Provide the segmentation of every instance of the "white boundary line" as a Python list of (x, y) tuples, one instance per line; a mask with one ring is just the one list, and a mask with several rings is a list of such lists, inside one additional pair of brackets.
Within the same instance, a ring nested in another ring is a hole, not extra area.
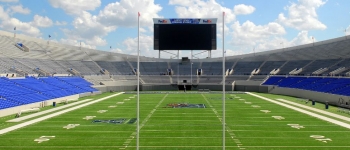
[(28, 119), (42, 115), (52, 112), (56, 111), (69, 107), (77, 105), (81, 103), (83, 103), (91, 100), (93, 99), (85, 99), (87, 100), (83, 100), (69, 104), (68, 104), (64, 106), (58, 107), (43, 111), (33, 114), (18, 118), (6, 121), (9, 122), (18, 122)]
[(18, 129), (35, 123), (51, 118), (68, 112), (71, 111), (87, 106), (104, 100), (120, 95), (124, 93), (125, 92), (120, 92), (122, 93), (119, 93), (102, 98), (101, 98), (97, 100), (93, 101), (77, 106), (70, 108), (67, 109), (62, 111), (51, 114), (32, 120), (19, 124), (13, 126), (0, 130), (0, 135)]
[(259, 95), (248, 92), (245, 92), (248, 94), (261, 99), (264, 100), (268, 101), (272, 103), (279, 104), (277, 105), (283, 106), (287, 108), (289, 108), (302, 113), (312, 116), (317, 118), (334, 124), (350, 129), (350, 124), (345, 123), (340, 121), (323, 116), (306, 110), (289, 105), (281, 102), (264, 97)]
[(285, 103), (291, 104), (295, 106), (296, 106), (310, 110), (320, 113), (333, 117), (347, 121), (350, 121), (350, 118), (348, 117), (343, 116), (329, 112), (315, 108), (303, 105), (297, 103), (282, 99), (276, 99)]

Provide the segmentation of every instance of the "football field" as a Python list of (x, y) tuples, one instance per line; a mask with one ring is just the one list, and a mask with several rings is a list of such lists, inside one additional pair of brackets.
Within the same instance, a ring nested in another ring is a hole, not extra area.
[[(254, 93), (231, 93), (226, 95), (226, 122), (225, 141), (226, 149), (239, 150), (262, 150), (281, 149), (285, 150), (304, 149), (319, 150), (350, 149), (350, 114), (339, 112), (337, 108), (331, 107), (327, 111), (321, 103), (313, 106), (309, 103), (291, 97), (275, 95)], [(111, 98), (100, 99), (116, 93), (106, 93), (98, 96), (82, 98), (84, 99), (92, 98), (84, 104), (90, 104), (80, 108), (72, 102), (72, 106), (18, 122), (5, 122), (14, 118), (13, 116), (0, 118), (0, 131), (29, 122), (34, 122), (26, 126), (0, 135), (0, 150), (15, 149), (51, 150), (58, 149), (98, 149), (102, 150), (111, 149), (123, 150), (136, 149), (136, 102), (137, 98), (134, 93), (117, 95)], [(222, 134), (222, 94), (170, 92), (172, 93), (158, 93), (140, 94), (140, 150), (221, 150), (223, 145)], [(39, 119), (52, 114), (50, 118), (41, 120)], [(65, 113), (58, 113), (67, 109), (73, 109)], [(34, 114), (26, 114), (29, 116)]]

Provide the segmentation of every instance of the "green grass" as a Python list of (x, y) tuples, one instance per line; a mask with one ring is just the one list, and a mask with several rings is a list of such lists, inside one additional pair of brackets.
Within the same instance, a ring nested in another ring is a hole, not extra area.
[[(304, 114), (246, 94), (234, 94), (253, 104), (247, 104), (243, 101), (236, 99), (228, 99), (226, 102), (226, 119), (227, 129), (225, 138), (227, 149), (240, 149), (236, 144), (242, 144), (241, 148), (250, 149), (261, 149), (265, 150), (276, 149), (290, 150), (299, 149), (325, 150), (328, 149), (350, 149), (350, 130), (336, 125)], [(192, 150), (217, 150), (222, 149), (222, 124), (219, 119), (222, 117), (222, 107), (221, 94), (140, 94), (140, 122), (141, 126), (140, 135), (140, 142), (141, 150), (151, 150), (155, 149), (164, 150), (175, 150), (179, 149)], [(100, 119), (136, 118), (136, 98), (130, 100), (121, 105), (116, 103), (133, 96), (135, 94), (125, 94), (97, 103), (93, 104), (47, 120), (16, 130), (0, 136), (0, 149), (31, 149), (35, 150), (42, 149), (118, 149), (124, 147), (123, 143), (128, 145), (127, 149), (135, 149), (136, 141), (133, 137), (136, 130), (136, 124), (101, 124), (92, 123), (91, 120), (84, 120), (84, 116), (96, 116), (95, 120)], [(182, 103), (205, 104), (208, 108), (162, 108), (170, 103)], [(271, 99), (282, 98), (296, 102), (295, 98), (276, 95), (264, 94), (260, 94)], [(312, 135), (322, 135), (333, 140), (326, 143), (314, 139), (310, 137)], [(48, 141), (39, 143), (33, 141), (41, 136), (57, 136)], [(286, 124), (299, 124), (306, 128), (298, 129), (292, 128)], [(62, 127), (70, 124), (81, 124), (73, 129), (66, 129)], [(284, 120), (276, 120), (271, 116), (281, 116), (285, 118)], [(95, 96), (90, 98), (97, 99), (111, 94), (107, 94)], [(109, 110), (104, 113), (98, 113), (99, 110)], [(261, 112), (260, 110), (270, 110), (270, 113)], [(119, 105), (115, 108), (108, 108), (112, 105)], [(0, 125), (6, 119), (0, 118)], [(233, 97), (232, 94), (227, 94), (226, 97)], [(255, 108), (251, 105), (257, 105), (261, 108)]]

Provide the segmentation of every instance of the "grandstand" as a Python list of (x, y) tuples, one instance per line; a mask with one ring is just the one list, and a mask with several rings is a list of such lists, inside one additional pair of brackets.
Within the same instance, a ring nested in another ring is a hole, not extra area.
[[(6, 101), (2, 108), (12, 107), (33, 102), (62, 97), (69, 95), (97, 91), (87, 87), (91, 85), (85, 84), (86, 79), (93, 87), (103, 92), (113, 90), (118, 90), (117, 86), (136, 86), (136, 56), (101, 51), (51, 42), (20, 35), (13, 39), (12, 33), (1, 31), (0, 40), (0, 68), (3, 85), (15, 85), (21, 89), (17, 95), (1, 95)], [(225, 71), (226, 84), (229, 90), (242, 89), (249, 89), (255, 86), (260, 88), (265, 87), (263, 91), (270, 92), (272, 87), (294, 88), (332, 94), (347, 95), (347, 85), (344, 79), (344, 84), (339, 84), (342, 80), (337, 81), (329, 80), (335, 78), (343, 79), (350, 75), (349, 69), (350, 59), (349, 51), (350, 41), (346, 36), (340, 38), (299, 46), (236, 56), (230, 56), (226, 58)], [(192, 90), (213, 88), (219, 90), (219, 86), (222, 82), (222, 63), (220, 58), (193, 59), (188, 63), (184, 63), (180, 60), (141, 57), (140, 68), (141, 86), (152, 85), (169, 85), (169, 88), (152, 88), (160, 90), (168, 90), (173, 89), (175, 85), (197, 85)], [(23, 94), (32, 94), (33, 99), (25, 102), (12, 98)], [(306, 83), (311, 83), (320, 87), (308, 87)], [(83, 84), (72, 85), (76, 81), (80, 81)], [(277, 75), (289, 75), (288, 79)], [(20, 46), (25, 46), (28, 51), (24, 51)], [(6, 93), (9, 89), (4, 88), (2, 93)], [(309, 76), (328, 76), (326, 77), (311, 77)], [(13, 79), (4, 77), (17, 77)], [(320, 78), (319, 82), (313, 81)], [(196, 72), (200, 69), (201, 73)], [(84, 78), (85, 80), (78, 80)]]
[[(150, 117), (163, 101), (173, 104), (184, 104), (188, 102), (205, 107), (212, 108), (202, 111), (187, 109), (177, 114), (167, 110), (155, 115), (159, 118), (151, 120), (151, 125), (147, 126), (149, 137), (154, 136), (152, 132), (160, 130), (173, 134), (177, 137), (189, 136), (194, 138), (180, 140), (181, 146), (187, 146), (192, 144), (199, 149), (219, 143), (220, 135), (216, 132), (221, 124), (202, 125), (214, 120), (207, 120), (218, 117), (221, 122), (218, 111), (221, 111), (221, 95), (215, 94), (215, 91), (221, 91), (224, 77), (226, 91), (240, 91), (276, 94), (263, 101), (255, 93), (250, 93), (239, 95), (233, 92), (227, 93), (228, 108), (234, 108), (227, 112), (233, 119), (228, 117), (228, 123), (244, 134), (261, 138), (266, 136), (266, 129), (273, 131), (277, 135), (277, 147), (268, 147), (265, 140), (258, 146), (267, 145), (267, 149), (280, 148), (278, 145), (288, 145), (284, 148), (301, 148), (306, 140), (301, 137), (293, 137), (295, 131), (288, 131), (288, 135), (298, 142), (291, 143), (285, 142), (293, 140), (281, 138), (287, 134), (286, 132), (277, 134), (284, 130), (285, 122), (278, 124), (266, 124), (261, 118), (270, 118), (265, 116), (270, 110), (274, 112), (284, 112), (290, 116), (295, 115), (293, 122), (299, 121), (299, 115), (294, 110), (282, 109), (278, 106), (272, 106), (269, 101), (277, 104), (283, 101), (283, 95), (291, 96), (303, 99), (303, 103), (309, 100), (332, 105), (338, 107), (339, 113), (350, 112), (350, 88), (350, 67), (350, 41), (348, 36), (340, 38), (299, 46), (249, 54), (227, 57), (225, 64), (225, 74), (223, 74), (221, 58), (192, 59), (185, 63), (180, 59), (163, 59), (144, 57), (140, 57), (140, 91), (177, 91), (185, 88), (194, 93), (171, 95), (167, 98), (167, 94), (160, 95), (147, 93), (147, 97), (143, 95), (142, 111), (150, 111)], [(74, 112), (47, 126), (38, 124), (48, 130), (56, 130), (55, 123), (71, 123), (75, 121), (86, 125), (83, 130), (69, 134), (80, 136), (81, 132), (86, 137), (94, 137), (93, 132), (86, 132), (91, 124), (89, 117), (94, 117), (92, 111), (100, 116), (107, 111), (113, 112), (113, 116), (107, 113), (104, 117), (109, 118), (120, 114), (131, 118), (127, 119), (105, 120), (92, 120), (96, 123), (112, 123), (121, 122), (127, 125), (135, 123), (134, 107), (136, 102), (129, 100), (135, 98), (134, 92), (137, 88), (137, 56), (101, 51), (56, 43), (19, 35), (15, 38), (8, 32), (0, 31), (0, 118), (33, 110), (37, 111), (39, 107), (52, 106), (58, 102), (65, 102), (82, 97), (103, 93), (105, 97), (95, 100), (82, 100), (72, 105), (61, 106), (62, 112), (74, 110), (107, 99), (102, 103)], [(118, 141), (131, 141), (129, 137), (134, 137), (134, 127), (124, 126), (118, 132)], [(235, 121), (240, 119), (234, 117), (242, 117), (242, 120), (250, 120), (255, 121), (256, 130), (249, 129), (240, 122)], [(321, 128), (324, 123), (314, 118), (314, 124), (304, 115), (305, 123), (311, 123), (307, 128), (317, 127)], [(250, 111), (261, 106), (266, 108), (257, 111), (265, 112), (252, 119), (250, 115)], [(196, 125), (196, 129), (203, 131), (210, 130), (216, 138), (208, 137), (208, 133), (196, 133), (191, 125)], [(122, 93), (112, 93), (116, 91), (129, 91), (118, 102), (112, 97)], [(115, 130), (115, 126), (106, 126), (97, 133), (108, 133)], [(81, 139), (78, 143), (92, 143), (90, 149), (95, 149), (100, 141), (85, 141)], [(62, 128), (72, 129), (80, 124), (70, 124)], [(42, 116), (38, 119), (61, 113), (61, 110), (50, 114)], [(36, 132), (39, 127), (29, 129), (24, 133)], [(197, 138), (201, 140), (202, 147), (193, 142)], [(332, 124), (333, 128), (328, 130), (338, 129), (341, 135), (339, 126)], [(180, 126), (174, 125), (174, 120), (182, 122)], [(249, 144), (249, 138), (242, 138), (242, 141)], [(61, 148), (77, 148), (75, 144), (65, 143), (74, 146)], [(147, 114), (143, 114), (142, 118), (148, 122)], [(56, 135), (61, 132), (68, 135), (66, 131), (57, 130)], [(271, 116), (279, 120), (284, 117), (278, 116)], [(293, 128), (300, 127), (294, 124), (289, 125)], [(70, 119), (78, 116), (79, 121)], [(254, 105), (240, 105), (241, 102)], [(179, 116), (173, 120), (167, 117)], [(316, 134), (316, 129), (312, 129), (312, 134)], [(293, 147), (295, 143), (298, 143), (300, 147)], [(261, 131), (265, 131), (260, 135), (255, 134)], [(164, 121), (166, 125), (157, 125)], [(164, 145), (171, 145), (172, 140)], [(163, 143), (147, 142), (161, 145)], [(347, 143), (335, 146), (343, 145), (348, 148)], [(102, 147), (98, 148), (107, 149), (112, 147)], [(159, 141), (158, 137), (152, 141)], [(307, 131), (301, 131), (304, 135)], [(179, 103), (173, 101), (177, 99)], [(125, 102), (127, 107), (123, 107)], [(113, 136), (105, 135), (109, 138)], [(32, 136), (29, 141), (33, 141)]]

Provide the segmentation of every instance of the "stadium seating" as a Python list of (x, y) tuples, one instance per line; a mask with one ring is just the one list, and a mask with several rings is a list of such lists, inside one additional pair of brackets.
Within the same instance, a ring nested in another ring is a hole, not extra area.
[(0, 109), (8, 108), (16, 106), (38, 102), (51, 99), (82, 93), (91, 92), (98, 91), (90, 86), (93, 85), (80, 77), (47, 77), (39, 78), (29, 77), (18, 79), (10, 79), (2, 77), (0, 80)]
[(300, 89), (319, 92), (349, 96), (350, 96), (350, 89), (348, 88), (350, 85), (350, 79), (348, 78), (342, 78), (322, 77), (286, 77), (276, 76), (272, 76), (261, 85), (273, 85), (281, 87), (292, 88)]

